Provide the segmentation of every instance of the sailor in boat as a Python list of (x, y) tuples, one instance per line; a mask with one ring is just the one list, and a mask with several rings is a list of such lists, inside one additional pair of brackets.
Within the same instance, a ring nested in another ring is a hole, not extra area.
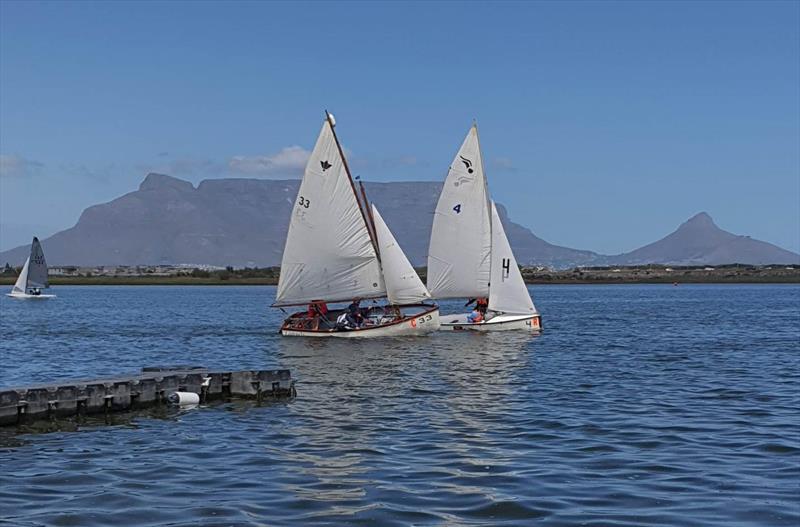
[[(488, 307), (488, 298), (482, 297), (477, 298), (469, 299), (465, 306), (466, 308), (474, 303), (475, 307), (473, 311), (467, 317), (470, 322), (479, 322), (490, 319), (487, 315)], [(472, 319), (477, 318), (477, 321)]]
[(484, 316), (477, 307), (477, 305), (467, 317), (468, 323), (478, 323), (484, 321)]
[(485, 315), (488, 308), (488, 299), (484, 297), (480, 297), (479, 298), (475, 298), (468, 300), (464, 307), (467, 307), (474, 303), (476, 304), (476, 309), (480, 312)]
[(323, 301), (319, 300), (313, 300), (308, 306), (306, 317), (309, 323), (308, 326), (313, 329), (317, 330), (321, 327), (326, 329), (330, 327), (330, 322), (327, 316), (328, 310), (327, 304)]
[(346, 319), (348, 324), (352, 327), (357, 328), (361, 327), (364, 321), (364, 316), (360, 307), (360, 299), (354, 299), (352, 303), (347, 307), (346, 314)]

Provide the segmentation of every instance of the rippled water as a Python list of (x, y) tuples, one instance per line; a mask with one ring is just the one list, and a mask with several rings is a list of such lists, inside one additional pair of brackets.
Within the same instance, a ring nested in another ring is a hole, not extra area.
[(0, 386), (132, 371), (149, 364), (191, 363), (231, 369), (289, 367), (298, 381), (297, 399), (259, 406), (251, 402), (224, 403), (186, 412), (162, 411), (116, 418), (113, 425), (98, 423), (71, 431), (29, 434), (0, 431), (0, 525), (411, 525), (799, 525), (800, 514), (800, 286), (557, 286), (533, 288), (547, 330), (540, 338), (516, 334), (437, 334), (429, 338), (360, 341), (286, 339), (275, 335), (281, 312), (268, 309), (274, 287), (57, 287), (58, 299), (45, 302), (0, 301)]

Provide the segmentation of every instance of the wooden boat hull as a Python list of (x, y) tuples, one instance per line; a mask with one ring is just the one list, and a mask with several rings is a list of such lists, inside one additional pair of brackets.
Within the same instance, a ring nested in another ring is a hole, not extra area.
[(416, 307), (423, 308), (417, 312), (411, 313), (401, 319), (386, 324), (370, 326), (347, 330), (313, 329), (292, 328), (290, 322), (292, 317), (286, 320), (280, 331), (281, 335), (320, 338), (328, 337), (337, 338), (365, 338), (411, 336), (419, 336), (438, 331), (440, 324), (439, 310), (438, 306), (423, 305), (416, 306), (402, 306), (402, 308)]
[(57, 296), (53, 294), (48, 294), (32, 295), (24, 293), (7, 293), (6, 296), (17, 299), (30, 299), (35, 300), (40, 299), (44, 300), (45, 299), (55, 298)]
[(467, 318), (468, 314), (447, 315), (443, 315), (440, 324), (440, 330), (451, 331), (497, 331), (522, 330), (537, 333), (542, 331), (541, 315), (537, 313), (533, 315), (497, 315), (486, 321), (475, 323), (468, 322)]

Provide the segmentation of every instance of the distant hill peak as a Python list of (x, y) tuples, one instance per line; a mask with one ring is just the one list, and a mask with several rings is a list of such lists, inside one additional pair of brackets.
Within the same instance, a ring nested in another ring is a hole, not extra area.
[(701, 211), (679, 226), (676, 230), (659, 240), (630, 252), (608, 258), (609, 262), (616, 265), (641, 265), (651, 263), (658, 263), (684, 265), (714, 265), (735, 263), (750, 264), (797, 263), (800, 259), (800, 255), (790, 252), (771, 244), (728, 232), (717, 226), (709, 214)]
[(708, 227), (719, 228), (714, 221), (710, 215), (706, 212), (700, 212), (690, 218), (680, 226), (680, 228), (689, 227)]
[(139, 187), (139, 191), (155, 190), (168, 189), (170, 188), (182, 191), (190, 191), (195, 189), (191, 182), (167, 175), (152, 172), (147, 174), (147, 175)]

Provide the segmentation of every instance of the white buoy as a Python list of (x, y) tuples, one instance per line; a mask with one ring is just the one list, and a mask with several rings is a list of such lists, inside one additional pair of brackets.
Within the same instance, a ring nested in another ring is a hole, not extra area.
[(182, 406), (191, 405), (196, 405), (200, 403), (200, 397), (198, 394), (191, 392), (172, 392), (168, 397), (169, 403)]

